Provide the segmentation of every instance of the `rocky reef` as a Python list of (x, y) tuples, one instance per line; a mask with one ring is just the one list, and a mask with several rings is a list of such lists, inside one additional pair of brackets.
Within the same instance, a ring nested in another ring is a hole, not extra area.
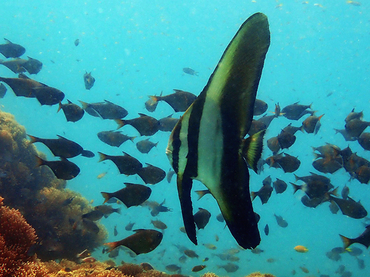
[[(107, 235), (105, 228), (98, 224), (99, 230), (84, 228), (83, 224), (77, 224), (81, 219), (82, 214), (92, 211), (93, 207), (79, 194), (66, 189), (66, 181), (57, 179), (49, 168), (44, 166), (38, 168), (35, 156), (45, 157), (42, 153), (38, 152), (35, 146), (27, 140), (25, 128), (16, 122), (13, 115), (0, 111), (0, 195), (5, 199), (4, 204), (18, 210), (35, 230), (38, 239), (30, 251), (37, 254), (37, 257), (43, 260), (66, 259), (72, 260), (76, 258), (76, 254), (86, 249), (92, 251), (103, 243)], [(81, 226), (76, 229), (76, 225)]]

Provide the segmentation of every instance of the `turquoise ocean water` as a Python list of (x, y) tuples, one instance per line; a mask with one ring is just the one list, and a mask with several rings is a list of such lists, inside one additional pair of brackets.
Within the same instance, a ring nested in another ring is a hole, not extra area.
[[(137, 113), (144, 113), (159, 119), (172, 114), (173, 110), (166, 103), (160, 103), (154, 113), (147, 112), (144, 105), (149, 95), (170, 94), (176, 88), (199, 95), (226, 47), (242, 23), (255, 12), (264, 12), (270, 20), (271, 43), (266, 59), (257, 97), (267, 102), (271, 112), (278, 101), (282, 107), (298, 101), (302, 104), (311, 104), (318, 115), (325, 114), (321, 121), (322, 125), (317, 135), (298, 133), (296, 143), (285, 152), (300, 158), (301, 166), (295, 173), (300, 177), (316, 171), (311, 165), (314, 159), (312, 148), (330, 142), (342, 148), (349, 146), (360, 156), (370, 160), (370, 154), (355, 142), (346, 142), (341, 135), (335, 133), (334, 128), (343, 129), (345, 116), (354, 108), (358, 111), (364, 111), (364, 120), (370, 121), (369, 71), (370, 57), (370, 4), (363, 0), (359, 7), (343, 0), (293, 1), (256, 0), (252, 1), (140, 1), (4, 1), (1, 5), (0, 36), (26, 47), (26, 54), (43, 62), (43, 70), (32, 78), (63, 91), (68, 99), (75, 103), (79, 100), (91, 103), (108, 100), (122, 106), (129, 111), (127, 118), (137, 117)], [(337, 262), (327, 258), (326, 252), (343, 244), (338, 234), (356, 238), (363, 230), (367, 219), (354, 219), (340, 214), (332, 214), (326, 202), (315, 209), (307, 208), (300, 202), (303, 192), (294, 193), (291, 186), (282, 194), (273, 193), (267, 204), (262, 205), (258, 198), (252, 204), (261, 217), (259, 224), (262, 240), (259, 247), (265, 252), (255, 255), (248, 250), (237, 253), (239, 270), (234, 273), (228, 273), (218, 266), (228, 263), (213, 255), (238, 246), (224, 224), (217, 221), (218, 207), (212, 196), (206, 196), (200, 201), (193, 195), (194, 211), (199, 207), (208, 209), (212, 214), (209, 224), (197, 233), (199, 245), (195, 247), (179, 229), (183, 225), (174, 177), (170, 184), (165, 180), (151, 187), (153, 191), (150, 199), (160, 203), (165, 199), (172, 212), (162, 213), (157, 217), (168, 225), (161, 245), (153, 252), (132, 258), (122, 250), (116, 261), (136, 262), (150, 262), (156, 269), (165, 270), (165, 265), (176, 264), (182, 267), (182, 274), (198, 276), (204, 272), (192, 273), (190, 268), (199, 264), (206, 264), (208, 270), (223, 276), (241, 276), (256, 271), (271, 273), (277, 276), (292, 276), (292, 270), (296, 270), (296, 276), (341, 276), (334, 273), (341, 264), (355, 276), (370, 276), (370, 264), (369, 251), (361, 245), (355, 245), (364, 251), (358, 258), (365, 260), (365, 269), (359, 269), (357, 258), (345, 253), (341, 255), (342, 260)], [(76, 123), (67, 122), (62, 112), (56, 114), (57, 106), (41, 106), (36, 100), (16, 97), (9, 88), (6, 96), (0, 100), (1, 110), (15, 114), (16, 120), (26, 128), (28, 134), (45, 138), (54, 138), (59, 134), (77, 142), (90, 151), (118, 155), (124, 150), (144, 163), (150, 163), (167, 171), (171, 167), (164, 153), (170, 133), (158, 132), (150, 140), (160, 144), (148, 154), (141, 154), (132, 142), (126, 142), (119, 148), (113, 148), (101, 142), (96, 135), (100, 131), (117, 129), (117, 123), (86, 115)], [(112, 162), (98, 163), (98, 155), (92, 159), (77, 157), (72, 159), (81, 169), (81, 173), (67, 184), (67, 188), (79, 192), (97, 205), (103, 202), (100, 191), (114, 191), (123, 187), (123, 182), (143, 183), (137, 176), (121, 176)], [(152, 228), (150, 211), (143, 207), (122, 208), (122, 212), (101, 220), (109, 232), (108, 241), (118, 240), (132, 234), (124, 229), (127, 223), (135, 222), (135, 228)], [(335, 187), (350, 186), (350, 195), (370, 211), (370, 187), (350, 178), (343, 168), (328, 176)], [(288, 183), (295, 181), (294, 175), (266, 165), (261, 175), (251, 173), (251, 191), (258, 191), (265, 177), (280, 178)], [(290, 121), (282, 116), (273, 121), (265, 138), (275, 137)], [(200, 257), (180, 263), (178, 258), (182, 255), (174, 244), (181, 245), (196, 251)], [(84, 88), (83, 73), (91, 71), (96, 80), (94, 87), (89, 91)], [(277, 225), (274, 214), (282, 215), (290, 225), (286, 229)], [(120, 129), (127, 135), (138, 136), (138, 132), (129, 125)], [(1, 65), (0, 77), (16, 77), (11, 71)], [(199, 76), (187, 75), (181, 70), (187, 66), (199, 72)], [(297, 253), (293, 248), (297, 245), (304, 245), (310, 250), (306, 253)], [(49, 159), (54, 159), (49, 150), (41, 144), (36, 144), (37, 148), (46, 153)], [(99, 248), (93, 255), (101, 261), (108, 258)], [(207, 250), (202, 243), (214, 243), (217, 250)], [(267, 223), (271, 229), (267, 237), (262, 230)], [(266, 147), (262, 158), (267, 158), (271, 152)], [(196, 183), (193, 190), (204, 189), (202, 184)], [(118, 236), (113, 236), (113, 228), (117, 224)], [(103, 179), (96, 179), (102, 172), (108, 172)], [(299, 266), (307, 268), (311, 273), (303, 273)], [(80, 44), (76, 47), (73, 42), (80, 39)], [(292, 125), (300, 126), (302, 119)], [(201, 261), (206, 257), (210, 257), (206, 263)], [(221, 238), (215, 242), (216, 234)]]

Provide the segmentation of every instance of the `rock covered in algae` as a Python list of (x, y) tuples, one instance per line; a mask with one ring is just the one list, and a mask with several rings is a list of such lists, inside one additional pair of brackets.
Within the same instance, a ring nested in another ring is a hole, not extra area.
[(18, 209), (30, 225), (35, 228), (38, 240), (31, 252), (43, 260), (62, 259), (76, 259), (76, 254), (86, 249), (92, 251), (103, 243), (107, 235), (105, 228), (98, 224), (99, 231), (92, 231), (81, 228), (73, 228), (81, 218), (82, 214), (89, 212), (93, 209), (86, 199), (74, 192), (66, 189), (66, 182), (56, 178), (48, 167), (37, 167), (35, 156), (45, 157), (27, 140), (25, 128), (16, 122), (13, 115), (0, 111), (0, 190), (6, 205)]

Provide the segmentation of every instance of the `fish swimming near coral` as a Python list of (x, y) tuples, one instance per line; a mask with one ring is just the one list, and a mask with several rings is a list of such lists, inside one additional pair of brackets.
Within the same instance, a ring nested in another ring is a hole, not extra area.
[(124, 246), (128, 248), (138, 255), (143, 253), (147, 253), (153, 251), (161, 242), (164, 235), (160, 232), (155, 230), (147, 229), (149, 230), (139, 229), (140, 230), (135, 230), (135, 234), (132, 235), (122, 240), (114, 242), (109, 243), (105, 243), (110, 249), (107, 251), (109, 252), (119, 246)]
[(261, 13), (256, 13), (246, 20), (228, 46), (215, 70), (202, 92), (180, 119), (171, 134), (166, 152), (172, 166), (177, 174), (177, 185), (185, 228), (188, 236), (193, 243), (197, 244), (196, 233), (191, 198), (192, 179), (198, 180), (205, 184), (217, 202), (232, 234), (240, 246), (244, 248), (254, 248), (259, 244), (260, 240), (256, 217), (252, 206), (249, 189), (249, 175), (246, 160), (253, 169), (257, 171), (257, 163), (261, 155), (264, 130), (245, 140), (243, 138), (248, 132), (251, 124), (257, 89), (261, 75), (265, 57), (270, 43), (270, 36), (267, 17)]

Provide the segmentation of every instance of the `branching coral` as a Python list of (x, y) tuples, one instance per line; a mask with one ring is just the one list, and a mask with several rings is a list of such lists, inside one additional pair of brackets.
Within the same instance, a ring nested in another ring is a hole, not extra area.
[(3, 206), (3, 198), (0, 197), (0, 276), (12, 276), (11, 274), (25, 262), (31, 259), (27, 254), (31, 246), (36, 243), (37, 237), (35, 231), (25, 220), (19, 211)]

